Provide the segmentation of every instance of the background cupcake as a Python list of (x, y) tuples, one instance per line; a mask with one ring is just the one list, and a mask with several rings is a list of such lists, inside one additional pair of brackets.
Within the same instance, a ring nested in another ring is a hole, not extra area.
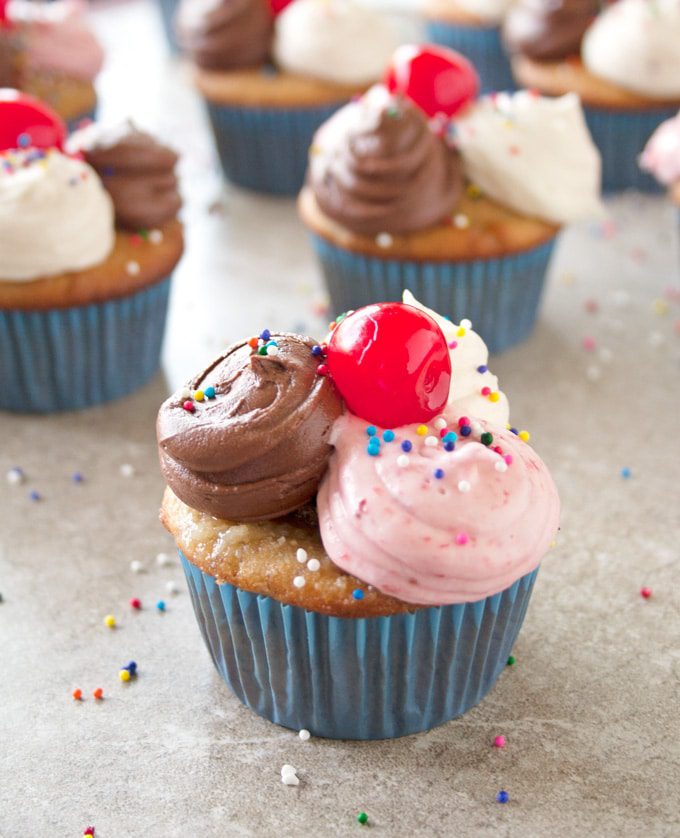
[(482, 92), (515, 89), (515, 84), (510, 64), (501, 40), (501, 24), (511, 0), (426, 0), (425, 9), (427, 40), (444, 45), (462, 53), (474, 64), (480, 76)]
[[(94, 126), (71, 138), (69, 147), (85, 159), (78, 159), (54, 148), (27, 147), (0, 152), (0, 380), (0, 408), (23, 412), (47, 412), (82, 408), (125, 395), (145, 383), (158, 369), (172, 271), (183, 250), (182, 228), (176, 217), (180, 204), (174, 172), (175, 154), (132, 126), (124, 125), (107, 130)], [(0, 101), (0, 122), (11, 103)]]
[(25, 0), (12, 0), (5, 6), (6, 24), (0, 23), (0, 73), (4, 65), (4, 80), (0, 77), (1, 86), (19, 88), (48, 103), (73, 130), (82, 120), (94, 117), (97, 101), (94, 81), (102, 66), (104, 58), (102, 49), (86, 22), (87, 4), (78, 0), (59, 0), (50, 3)]
[(383, 16), (352, 3), (333, 0), (295, 0), (274, 19), (266, 0), (217, 0), (209, 5), (185, 0), (180, 7), (177, 21), (180, 43), (194, 64), (194, 81), (206, 102), (222, 166), (228, 179), (242, 187), (275, 194), (294, 195), (299, 191), (305, 175), (307, 149), (317, 127), (339, 107), (378, 78), (399, 38)]
[(646, 172), (652, 175), (661, 186), (666, 189), (673, 204), (680, 210), (680, 113), (661, 124), (650, 138), (640, 158), (640, 166)]
[[(507, 403), (484, 364), (487, 351), (477, 336), (464, 328), (459, 347), (450, 349), (433, 316), (410, 305), (392, 304), (350, 314), (333, 332), (324, 357), (312, 339), (264, 331), (259, 339), (238, 344), (161, 406), (157, 427), (162, 470), (168, 482), (160, 518), (178, 542), (199, 626), (219, 672), (244, 704), (277, 724), (331, 738), (385, 739), (425, 730), (464, 712), (484, 697), (504, 667), (526, 611), (537, 568), (557, 528), (560, 500), (545, 466), (519, 436), (496, 423), (507, 419)], [(409, 415), (429, 423), (378, 424), (380, 419)], [(483, 384), (494, 386), (495, 401), (479, 395)], [(343, 409), (338, 390), (355, 412)], [(477, 418), (460, 411), (480, 408)], [(318, 491), (318, 519), (312, 502)], [(360, 338), (369, 324), (371, 338)]]
[(398, 300), (407, 287), (428, 305), (458, 318), (467, 314), (492, 351), (500, 351), (528, 337), (534, 325), (548, 265), (561, 225), (599, 214), (599, 158), (587, 132), (576, 96), (549, 100), (524, 92), (482, 98), (452, 118), (447, 137), (442, 137), (416, 105), (404, 96), (378, 85), (361, 99), (343, 108), (317, 132), (311, 149), (308, 184), (300, 195), (299, 210), (319, 256), (335, 315), (380, 299)]
[(603, 188), (607, 191), (636, 188), (648, 191), (659, 190), (655, 180), (638, 168), (637, 159), (654, 128), (675, 113), (680, 104), (680, 5), (673, 0), (622, 0), (601, 10), (601, 4), (595, 0), (519, 0), (509, 9), (504, 28), (505, 41), (513, 56), (512, 63), (517, 83), (549, 95), (561, 95), (572, 90), (580, 96), (590, 131), (603, 159)]

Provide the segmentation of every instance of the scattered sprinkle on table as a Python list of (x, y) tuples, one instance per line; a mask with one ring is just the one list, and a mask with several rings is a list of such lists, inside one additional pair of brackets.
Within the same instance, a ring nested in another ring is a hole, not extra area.
[(366, 825), (368, 821), (368, 817), (367, 813), (363, 812), (361, 812), (357, 814), (356, 818), (357, 822), (361, 825)]
[(652, 589), (648, 587), (645, 586), (640, 589), (640, 594), (642, 598), (647, 599), (651, 598), (652, 594)]
[(104, 625), (109, 628), (112, 629), (116, 627), (116, 620), (114, 615), (109, 614), (104, 617)]
[(507, 743), (505, 735), (499, 735), (494, 738), (493, 746), (496, 748), (502, 749), (505, 748)]
[(158, 600), (156, 604), (156, 609), (160, 612), (165, 612), (166, 610), (166, 604), (164, 600)]
[(132, 477), (135, 473), (135, 469), (130, 463), (125, 463), (120, 466), (120, 472), (121, 476), (128, 478)]
[(130, 564), (130, 570), (134, 573), (141, 573), (143, 570), (143, 566), (141, 561), (137, 560), (133, 560)]
[(84, 478), (81, 472), (74, 472), (71, 478), (73, 482), (78, 484), (84, 482)]
[(166, 583), (166, 590), (172, 595), (177, 595), (179, 592), (179, 588), (176, 582), (171, 580)]
[(296, 770), (292, 765), (284, 764), (281, 769), (281, 779), (284, 784), (288, 786), (298, 786), (300, 781), (296, 774)]
[(25, 480), (25, 475), (23, 471), (20, 467), (13, 467), (7, 471), (6, 476), (7, 482), (11, 485), (18, 485), (22, 484)]
[(628, 467), (623, 467), (621, 470), (620, 474), (623, 479), (628, 479), (630, 478), (632, 473), (630, 468)]
[(102, 700), (103, 698), (103, 689), (101, 688), (96, 688), (93, 692), (93, 697), (97, 700)]
[(77, 701), (81, 701), (82, 699), (82, 690), (79, 688), (77, 688), (73, 690), (72, 695), (73, 699)]
[(496, 796), (496, 801), (501, 804), (505, 804), (509, 802), (509, 796), (508, 792), (504, 790), (500, 790)]
[(37, 502), (43, 499), (40, 493), (36, 490), (31, 490), (28, 495), (29, 499), (33, 502)]
[(308, 741), (311, 737), (309, 730), (305, 729), (301, 729), (298, 735), (301, 741)]
[(506, 664), (507, 666), (511, 666), (515, 664), (516, 662), (516, 658), (512, 655), (510, 655), (507, 660)]
[(130, 605), (133, 609), (137, 610), (141, 610), (142, 606), (141, 600), (138, 597), (134, 597), (129, 600)]
[(169, 554), (162, 552), (157, 554), (156, 561), (159, 566), (167, 566), (171, 564), (171, 560)]

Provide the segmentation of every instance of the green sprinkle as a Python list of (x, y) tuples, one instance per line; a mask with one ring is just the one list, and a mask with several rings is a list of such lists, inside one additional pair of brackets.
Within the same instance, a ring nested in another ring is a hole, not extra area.
[(357, 816), (357, 822), (362, 825), (365, 825), (368, 821), (368, 815), (364, 812), (360, 812)]
[(386, 112), (388, 117), (393, 118), (397, 118), (401, 117), (401, 112), (398, 108), (394, 107), (390, 107)]
[(480, 440), (485, 446), (489, 446), (493, 442), (493, 438), (492, 434), (488, 432), (485, 432), (481, 434)]
[(266, 356), (267, 354), (267, 350), (266, 346), (263, 346), (258, 349), (257, 354), (261, 356)]
[(507, 665), (510, 666), (514, 665), (516, 661), (515, 657), (512, 655), (510, 655), (507, 660)]

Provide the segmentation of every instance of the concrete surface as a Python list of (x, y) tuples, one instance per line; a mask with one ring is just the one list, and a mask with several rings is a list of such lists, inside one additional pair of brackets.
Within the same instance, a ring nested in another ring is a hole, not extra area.
[[(541, 323), (531, 341), (492, 363), (510, 400), (514, 422), (531, 430), (533, 443), (553, 470), (565, 504), (560, 544), (544, 564), (515, 654), (517, 660), (483, 703), (463, 718), (425, 735), (384, 743), (307, 742), (250, 714), (224, 687), (203, 648), (177, 562), (160, 568), (154, 556), (173, 547), (155, 518), (163, 485), (155, 461), (154, 417), (163, 395), (233, 338), (268, 327), (323, 329), (318, 307), (323, 297), (314, 262), (290, 204), (220, 190), (201, 111), (178, 68), (165, 64), (150, 3), (135, 2), (98, 11), (96, 20), (109, 44), (127, 43), (127, 56), (115, 52), (101, 83), (104, 113), (132, 113), (192, 153), (182, 166), (187, 199), (188, 251), (175, 285), (166, 353), (166, 374), (133, 397), (83, 414), (40, 418), (0, 415), (0, 835), (4, 838), (68, 838), (94, 824), (98, 838), (333, 835), (537, 836), (667, 836), (680, 834), (679, 611), (680, 313), (676, 217), (662, 199), (621, 198), (610, 205), (613, 222), (569, 231), (553, 268)], [(139, 663), (136, 682), (121, 685), (117, 670), (131, 658)], [(299, 769), (300, 787), (285, 787), (278, 772), (285, 762)], [(15, 464), (26, 470), (27, 483), (11, 487), (3, 476)], [(500, 788), (511, 795), (507, 806), (494, 802)], [(491, 746), (499, 733), (508, 737), (504, 751)], [(102, 624), (109, 612), (119, 620), (115, 631)], [(365, 828), (355, 822), (360, 810), (371, 818)], [(144, 604), (138, 613), (127, 602), (136, 595)], [(168, 602), (165, 615), (154, 609), (159, 597)], [(105, 691), (101, 703), (91, 697), (97, 686)], [(41, 492), (42, 501), (28, 500), (31, 488)], [(594, 351), (582, 348), (586, 337), (595, 339)], [(641, 586), (652, 588), (650, 600), (640, 597)], [(78, 686), (86, 701), (70, 698)]]

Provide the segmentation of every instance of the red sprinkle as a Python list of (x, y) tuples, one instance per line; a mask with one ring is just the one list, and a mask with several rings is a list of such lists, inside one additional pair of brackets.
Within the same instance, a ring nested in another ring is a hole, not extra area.
[(460, 427), (465, 426), (470, 424), (470, 421), (468, 417), (465, 416), (458, 419), (458, 424)]
[(101, 700), (103, 697), (103, 689), (101, 688), (96, 688), (93, 692), (93, 697), (97, 700)]
[(93, 826), (87, 826), (84, 831), (83, 836), (94, 836), (95, 834), (95, 827)]
[(72, 695), (73, 699), (77, 701), (83, 700), (82, 699), (82, 690), (78, 688), (74, 690), (73, 689)]
[(184, 410), (188, 412), (193, 413), (195, 412), (195, 406), (193, 402), (189, 400), (187, 400), (182, 405)]
[(651, 588), (645, 586), (640, 589), (640, 594), (644, 599), (648, 599), (652, 596), (652, 592)]
[(141, 600), (135, 597), (130, 599), (129, 603), (131, 607), (138, 610), (141, 609), (142, 605)]
[(487, 387), (483, 387), (481, 391), (481, 395), (486, 396), (490, 395), (491, 393), (491, 388)]
[(447, 427), (441, 429), (439, 434), (442, 439), (448, 432), (449, 432)]
[(141, 244), (143, 240), (141, 236), (138, 234), (132, 234), (130, 237), (130, 244), (135, 247), (137, 247)]
[(327, 376), (328, 374), (328, 366), (325, 364), (320, 364), (317, 368), (316, 372), (320, 376)]

